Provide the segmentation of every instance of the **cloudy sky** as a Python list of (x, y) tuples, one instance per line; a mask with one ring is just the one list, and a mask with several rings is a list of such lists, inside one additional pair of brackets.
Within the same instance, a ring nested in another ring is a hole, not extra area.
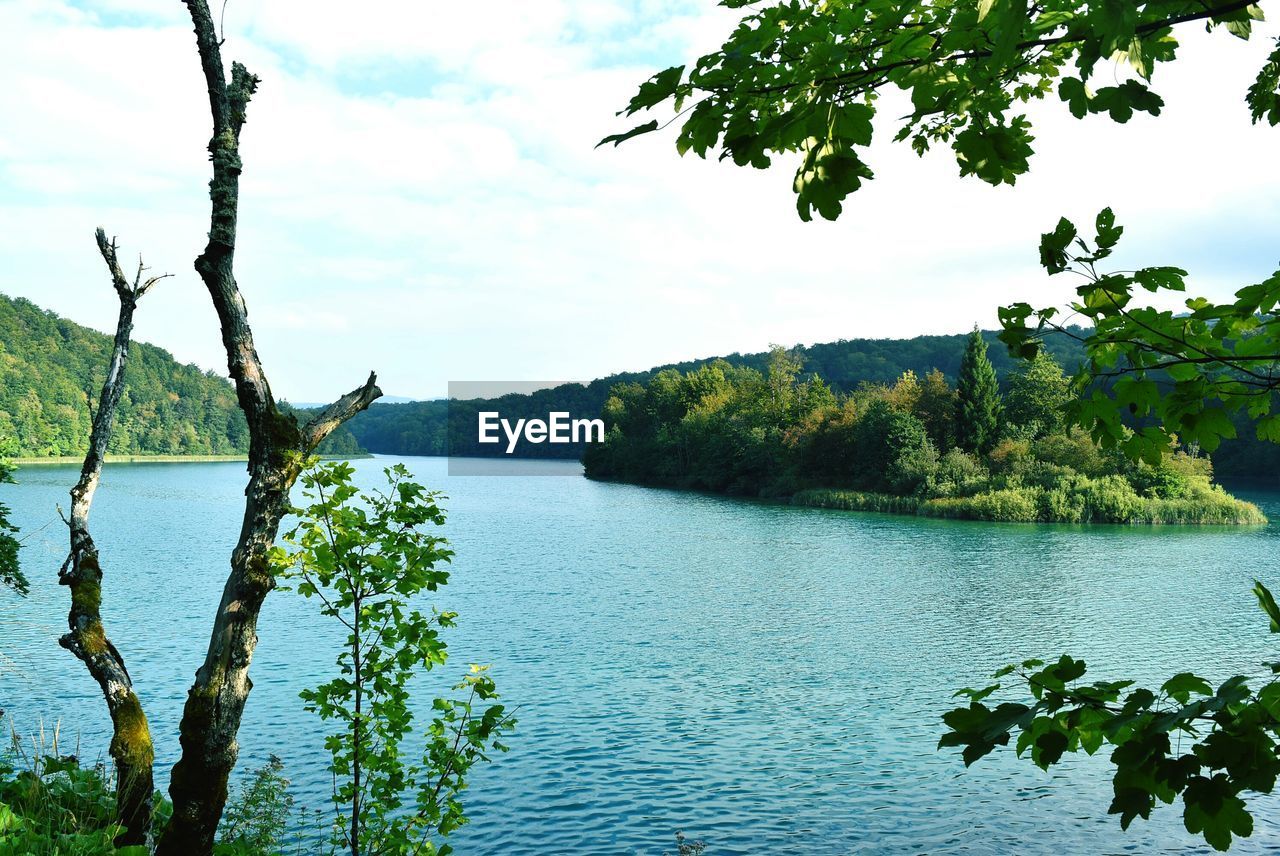
[[(1155, 84), (1168, 103), (1164, 116), (1116, 127), (1103, 117), (1076, 122), (1056, 100), (1032, 109), (1038, 140), (1033, 172), (1011, 190), (959, 179), (949, 151), (919, 160), (902, 146), (877, 145), (870, 157), (878, 178), (856, 196), (839, 222), (802, 224), (794, 214), (790, 161), (764, 172), (676, 157), (672, 136), (651, 135), (614, 150), (593, 143), (628, 125), (612, 116), (648, 74), (718, 46), (734, 17), (708, 0), (500, 0), (483, 4), (398, 0), (230, 0), (225, 9), (225, 50), (263, 78), (245, 130), (239, 277), (276, 394), (298, 401), (328, 400), (377, 369), (388, 394), (442, 396), (449, 380), (583, 379), (693, 357), (842, 338), (904, 336), (994, 326), (995, 306), (1015, 299), (1050, 302), (1059, 294), (1036, 267), (1036, 236), (1063, 214), (1082, 219), (1111, 204), (1129, 229), (1127, 257), (1139, 264), (1178, 263), (1192, 270), (1199, 292), (1219, 296), (1271, 273), (1280, 259), (1280, 130), (1250, 126), (1242, 98), (1272, 42), (1241, 43), (1225, 34), (1192, 36), (1177, 64), (1161, 69)], [(214, 314), (191, 265), (207, 230), (207, 105), (186, 12), (178, 0), (0, 0), (0, 288), (100, 330), (114, 324), (114, 299), (90, 236), (99, 223), (156, 270), (175, 273), (145, 300), (134, 334), (205, 368), (224, 369)]]

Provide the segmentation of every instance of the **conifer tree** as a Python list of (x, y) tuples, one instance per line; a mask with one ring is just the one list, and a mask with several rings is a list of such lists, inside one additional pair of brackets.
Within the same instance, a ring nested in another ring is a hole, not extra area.
[(961, 449), (980, 454), (988, 453), (997, 439), (1001, 407), (1001, 400), (995, 371), (987, 355), (987, 345), (976, 325), (968, 340), (961, 364), (957, 387), (956, 442)]

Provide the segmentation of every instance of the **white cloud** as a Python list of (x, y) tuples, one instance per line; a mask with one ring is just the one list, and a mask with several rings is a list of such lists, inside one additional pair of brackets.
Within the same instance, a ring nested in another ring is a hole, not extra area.
[[(1244, 255), (1232, 232), (1263, 235), (1280, 225), (1271, 129), (1250, 129), (1241, 99), (1268, 46), (1199, 36), (1156, 81), (1169, 103), (1164, 117), (1119, 127), (1100, 117), (1077, 123), (1055, 102), (1034, 107), (1039, 149), (1033, 172), (1011, 190), (959, 179), (948, 151), (919, 160), (903, 147), (877, 144), (870, 157), (878, 177), (851, 201), (840, 223), (801, 224), (794, 213), (789, 162), (764, 173), (675, 155), (670, 134), (636, 140), (620, 149), (592, 147), (621, 123), (612, 116), (648, 72), (709, 50), (728, 28), (732, 14), (704, 0), (502, 2), (480, 6), (385, 0), (361, 5), (275, 0), (227, 5), (227, 50), (264, 78), (246, 127), (239, 275), (275, 389), (294, 400), (321, 400), (347, 389), (375, 366), (388, 392), (435, 397), (451, 377), (589, 377), (681, 359), (790, 342), (956, 331), (993, 320), (998, 303), (1060, 295), (1035, 264), (1037, 235), (1063, 214), (1083, 219), (1110, 203), (1130, 227), (1129, 255), (1143, 263), (1184, 261), (1218, 292), (1273, 261)], [(0, 287), (99, 328), (114, 318), (113, 300), (88, 235), (99, 222), (157, 269), (180, 274), (153, 293), (138, 316), (138, 336), (208, 367), (223, 365), (215, 319), (189, 263), (205, 240), (208, 118), (189, 25), (173, 7), (118, 0), (87, 13), (64, 3), (17, 0), (0, 5), (3, 115), (22, 117), (0, 128)]]

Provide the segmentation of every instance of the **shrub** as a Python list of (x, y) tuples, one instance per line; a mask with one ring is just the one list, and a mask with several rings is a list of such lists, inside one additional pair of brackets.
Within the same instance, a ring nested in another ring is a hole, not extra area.
[(922, 507), (923, 513), (934, 516), (1007, 522), (1030, 522), (1038, 520), (1040, 507), (1039, 490), (1022, 488), (996, 490), (965, 497), (941, 497), (928, 500)]
[(1119, 465), (1115, 459), (1098, 448), (1084, 431), (1073, 428), (1070, 432), (1051, 434), (1040, 439), (1033, 444), (1033, 453), (1036, 459), (1059, 465), (1089, 476), (1100, 476), (1117, 472)]
[(792, 498), (792, 504), (813, 507), (857, 511), (864, 511), (909, 514), (916, 513), (921, 504), (917, 498), (896, 496), (886, 494), (855, 491), (824, 489), (810, 489), (795, 494)]
[[(0, 755), (0, 855), (15, 856), (147, 856), (149, 850), (142, 846), (116, 848), (112, 842), (121, 830), (115, 822), (115, 785), (112, 774), (104, 764), (83, 767), (75, 756), (60, 756), (55, 731), (50, 742), (42, 729), (27, 748), (14, 731), (9, 751)], [(282, 776), (282, 764), (274, 755), (267, 765), (254, 772), (227, 807), (214, 856), (274, 856), (286, 851), (285, 838), (292, 801), (286, 791), (288, 781)], [(161, 828), (171, 815), (172, 805), (159, 791), (155, 795), (154, 825)], [(301, 840), (287, 846), (304, 852)]]
[(1085, 481), (1082, 487), (1086, 512), (1086, 519), (1102, 522), (1131, 522), (1140, 511), (1142, 503), (1131, 485), (1120, 476), (1111, 475), (1098, 479)]
[(988, 479), (988, 473), (974, 455), (956, 448), (949, 451), (941, 457), (935, 476), (934, 495), (965, 495), (978, 492), (986, 487)]
[(988, 459), (991, 472), (998, 475), (1010, 475), (1017, 474), (1031, 462), (1031, 444), (1029, 440), (1007, 438), (998, 442), (989, 454)]
[(890, 466), (885, 476), (885, 484), (892, 493), (901, 496), (910, 496), (926, 492), (932, 486), (938, 470), (939, 457), (931, 441), (926, 438), (922, 445), (903, 449)]

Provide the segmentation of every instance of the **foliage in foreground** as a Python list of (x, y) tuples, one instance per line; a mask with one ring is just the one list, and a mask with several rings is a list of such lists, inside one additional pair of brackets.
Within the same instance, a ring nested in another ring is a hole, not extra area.
[[(1254, 821), (1243, 796), (1272, 793), (1280, 767), (1280, 662), (1268, 664), (1273, 677), (1254, 687), (1245, 676), (1232, 677), (1215, 688), (1208, 681), (1187, 671), (1173, 676), (1157, 690), (1135, 688), (1133, 680), (1082, 683), (1087, 670), (1084, 662), (1065, 654), (1052, 664), (1032, 659), (1002, 668), (993, 675), (996, 682), (979, 689), (965, 688), (956, 694), (968, 698), (970, 703), (943, 716), (949, 730), (940, 738), (939, 747), (962, 747), (966, 766), (1015, 738), (1016, 751), (1046, 771), (1067, 753), (1095, 754), (1106, 744), (1112, 746), (1114, 798), (1109, 808), (1126, 830), (1135, 818), (1148, 818), (1158, 803), (1170, 804), (1181, 797), (1185, 828), (1219, 850), (1227, 850), (1236, 836), (1249, 837)], [(1280, 608), (1267, 588), (1259, 581), (1253, 589), (1274, 633), (1280, 632)], [(1031, 699), (991, 702), (1009, 677), (1029, 691)]]
[(321, 614), (345, 628), (346, 638), (336, 664), (339, 676), (301, 694), (309, 710), (340, 727), (324, 740), (332, 760), (334, 816), (329, 840), (335, 850), (353, 854), (448, 854), (450, 845), (437, 842), (467, 821), (460, 797), (472, 765), (489, 760), (489, 750), (506, 751), (502, 738), (516, 723), (501, 703), (486, 667), (473, 665), (463, 682), (452, 688), (462, 696), (435, 698), (434, 714), (416, 757), (404, 745), (416, 719), (410, 703), (410, 682), (446, 662), (448, 651), (439, 631), (454, 625), (457, 613), (434, 610), (429, 615), (411, 607), (411, 600), (422, 593), (437, 591), (450, 576), (442, 566), (452, 555), (445, 540), (431, 531), (445, 523), (438, 493), (426, 491), (400, 463), (386, 469), (387, 490), (361, 494), (352, 483), (353, 469), (343, 462), (315, 465), (301, 476), (309, 506), (294, 510), (300, 521), (283, 539), (293, 552), (277, 547), (272, 555), (277, 575), (293, 582), (300, 595), (319, 600)]
[(816, 375), (801, 379), (799, 360), (778, 348), (766, 373), (718, 362), (687, 373), (662, 372), (647, 386), (621, 384), (605, 406), (606, 442), (589, 449), (584, 461), (589, 476), (749, 495), (791, 496), (794, 504), (994, 521), (1159, 524), (1258, 524), (1266, 521), (1254, 505), (1235, 499), (1213, 484), (1210, 460), (1188, 451), (1171, 449), (1155, 463), (1132, 461), (1118, 451), (1100, 451), (1084, 432), (1065, 423), (1071, 387), (1056, 361), (1043, 352), (1012, 377), (1005, 394), (1000, 394), (979, 333), (973, 333), (966, 348), (958, 391), (937, 370), (920, 379), (907, 371), (892, 385), (866, 385), (846, 396), (834, 392)]
[[(1182, 799), (1184, 826), (1220, 851), (1228, 849), (1235, 838), (1251, 836), (1254, 824), (1245, 796), (1273, 792), (1280, 766), (1280, 663), (1270, 663), (1271, 679), (1254, 688), (1244, 676), (1231, 677), (1217, 687), (1188, 671), (1174, 675), (1155, 692), (1127, 680), (1082, 684), (1086, 663), (1067, 654), (1050, 664), (1034, 659), (1000, 669), (989, 687), (960, 690), (970, 704), (947, 713), (940, 746), (962, 747), (966, 766), (1017, 736), (1016, 751), (1046, 770), (1069, 752), (1094, 753), (1112, 744), (1114, 797), (1109, 808), (1125, 829), (1136, 817), (1148, 818), (1156, 805)], [(1084, 279), (1069, 310), (1092, 320), (1095, 328), (1082, 340), (1088, 357), (1078, 380), (1091, 394), (1071, 404), (1069, 415), (1103, 445), (1136, 460), (1158, 461), (1175, 433), (1211, 449), (1235, 431), (1232, 415), (1252, 422), (1259, 440), (1280, 441), (1280, 418), (1271, 411), (1280, 383), (1276, 306), (1280, 304), (1280, 273), (1237, 292), (1235, 301), (1218, 304), (1200, 297), (1186, 300), (1187, 313), (1158, 309), (1135, 299), (1140, 292), (1184, 291), (1186, 271), (1167, 265), (1105, 274), (1096, 266), (1111, 255), (1123, 232), (1109, 208), (1096, 217), (1096, 238), (1087, 243), (1065, 218), (1040, 241), (1041, 263), (1052, 276), (1072, 269)], [(1043, 331), (1062, 329), (1057, 308), (1035, 310), (1025, 302), (1002, 309), (1003, 339), (1017, 352), (1035, 354)], [(1032, 699), (987, 704), (1009, 675), (1026, 685)], [(1268, 588), (1256, 581), (1254, 593), (1274, 632), (1280, 632), (1280, 609)]]
[(0, 759), (0, 856), (96, 856), (100, 854), (127, 854), (131, 856), (146, 856), (148, 850), (142, 846), (116, 849), (113, 842), (120, 830), (115, 821), (115, 789), (104, 766), (81, 768), (73, 758), (63, 759), (53, 756), (38, 756), (24, 769), (19, 769), (10, 759)]
[(1002, 339), (1014, 351), (1027, 355), (1039, 352), (1045, 334), (1065, 332), (1062, 315), (1088, 318), (1094, 325), (1086, 335), (1070, 331), (1084, 345), (1087, 358), (1080, 368), (1079, 383), (1089, 385), (1089, 395), (1072, 404), (1071, 416), (1104, 446), (1120, 448), (1131, 457), (1156, 460), (1174, 435), (1210, 451), (1237, 434), (1236, 416), (1251, 424), (1258, 440), (1280, 442), (1280, 414), (1273, 405), (1280, 387), (1280, 320), (1275, 313), (1280, 301), (1280, 270), (1236, 292), (1234, 300), (1218, 304), (1203, 297), (1185, 298), (1184, 310), (1160, 309), (1142, 303), (1140, 294), (1185, 293), (1187, 271), (1175, 266), (1152, 266), (1130, 271), (1099, 272), (1099, 264), (1111, 256), (1125, 231), (1109, 207), (1096, 216), (1093, 242), (1086, 241), (1075, 224), (1064, 218), (1040, 240), (1040, 262), (1051, 276), (1070, 272), (1081, 277), (1076, 299), (1064, 310), (1054, 307), (1036, 309), (1024, 302), (1001, 308)]
[[(56, 735), (51, 745), (42, 738), (34, 739), (29, 750), (15, 732), (8, 751), (0, 756), (0, 856), (147, 856), (150, 851), (144, 846), (118, 848), (112, 843), (121, 830), (115, 820), (117, 789), (107, 765), (82, 766), (75, 756), (59, 756)], [(215, 856), (277, 856), (282, 853), (308, 853), (311, 848), (302, 837), (290, 841), (286, 832), (293, 803), (279, 760), (272, 757), (268, 763), (254, 772), (228, 804)], [(167, 820), (173, 806), (159, 792), (155, 793), (154, 826), (159, 829)]]
[[(912, 108), (901, 120), (894, 141), (907, 141), (919, 155), (938, 145), (951, 147), (961, 176), (972, 175), (993, 185), (1012, 184), (1030, 169), (1034, 137), (1023, 105), (1055, 93), (1073, 116), (1105, 115), (1122, 124), (1139, 112), (1159, 116), (1164, 102), (1150, 85), (1156, 68), (1177, 58), (1180, 28), (1209, 26), (1246, 40), (1263, 11), (1252, 0), (1045, 0), (1032, 4), (1002, 0), (842, 0), (823, 2), (723, 0), (723, 5), (744, 10), (742, 19), (719, 47), (688, 64), (664, 69), (642, 85), (623, 112), (627, 115), (667, 106), (675, 114), (666, 122), (655, 119), (603, 140), (616, 143), (678, 123), (677, 151), (705, 157), (714, 151), (738, 165), (765, 169), (780, 155), (796, 163), (794, 186), (799, 217), (837, 219), (846, 199), (874, 175), (864, 156), (882, 125), (875, 120), (881, 91), (890, 87), (908, 94)], [(1254, 122), (1280, 123), (1280, 98), (1277, 94), (1278, 48), (1259, 72), (1245, 99)]]

